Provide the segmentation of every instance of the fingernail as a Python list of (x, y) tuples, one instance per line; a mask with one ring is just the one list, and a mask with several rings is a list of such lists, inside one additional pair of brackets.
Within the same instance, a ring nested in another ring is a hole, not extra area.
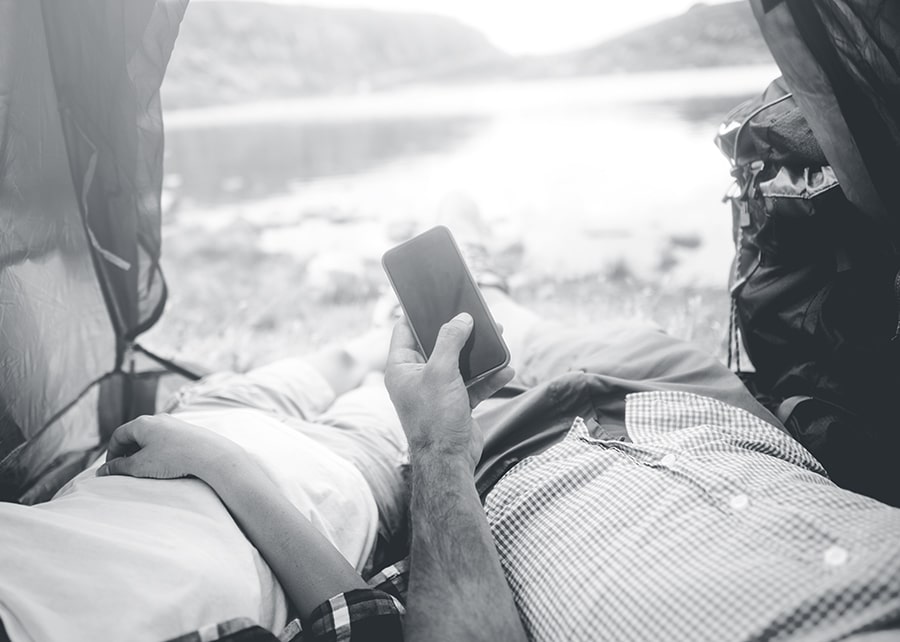
[(457, 315), (454, 319), (459, 321), (465, 324), (465, 325), (469, 325), (473, 324), (473, 319), (471, 315), (465, 312), (464, 312)]

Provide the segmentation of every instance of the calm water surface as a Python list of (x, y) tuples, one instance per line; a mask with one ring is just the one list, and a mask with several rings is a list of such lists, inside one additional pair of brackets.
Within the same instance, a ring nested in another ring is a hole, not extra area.
[(337, 97), (167, 113), (166, 189), (171, 205), (164, 224), (170, 234), (189, 226), (217, 227), (241, 217), (273, 228), (262, 240), (266, 249), (312, 255), (327, 248), (351, 263), (354, 256), (375, 257), (398, 238), (432, 222), (439, 207), (451, 195), (465, 194), (476, 202), (502, 242), (524, 246), (523, 270), (539, 275), (577, 276), (624, 268), (643, 277), (689, 283), (724, 284), (731, 252), (729, 211), (720, 199), (730, 183), (728, 164), (711, 142), (719, 123), (731, 107), (761, 90), (778, 72), (769, 66), (471, 86), (420, 87), (396, 92), (341, 98)]

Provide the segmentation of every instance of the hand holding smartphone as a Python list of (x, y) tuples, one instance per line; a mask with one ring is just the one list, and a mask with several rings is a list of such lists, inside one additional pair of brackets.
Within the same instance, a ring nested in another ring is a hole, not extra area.
[(509, 363), (510, 355), (502, 336), (448, 228), (437, 226), (386, 252), (382, 260), (384, 269), (401, 305), (422, 353), (427, 360), (431, 355), (441, 326), (461, 312), (470, 313), (474, 322), (472, 333), (460, 355), (460, 370), (464, 383), (468, 386), (503, 368)]

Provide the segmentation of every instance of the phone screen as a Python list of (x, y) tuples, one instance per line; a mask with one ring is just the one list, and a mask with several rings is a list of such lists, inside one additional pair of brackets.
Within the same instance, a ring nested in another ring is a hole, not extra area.
[(473, 332), (460, 356), (460, 370), (463, 380), (468, 384), (506, 365), (509, 360), (508, 350), (492, 317), (448, 229), (439, 225), (388, 251), (383, 258), (383, 265), (426, 358), (431, 355), (441, 326), (461, 312), (468, 312), (474, 320)]

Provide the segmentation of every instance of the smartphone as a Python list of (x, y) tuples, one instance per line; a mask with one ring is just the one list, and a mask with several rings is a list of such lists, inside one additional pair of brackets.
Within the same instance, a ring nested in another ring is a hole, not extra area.
[(448, 228), (437, 226), (387, 251), (382, 258), (383, 267), (398, 298), (423, 355), (428, 359), (432, 352), (441, 326), (459, 313), (468, 312), (474, 320), (473, 331), (460, 356), (460, 371), (464, 382), (468, 386), (503, 368), (509, 363), (510, 355), (499, 329), (488, 308)]

